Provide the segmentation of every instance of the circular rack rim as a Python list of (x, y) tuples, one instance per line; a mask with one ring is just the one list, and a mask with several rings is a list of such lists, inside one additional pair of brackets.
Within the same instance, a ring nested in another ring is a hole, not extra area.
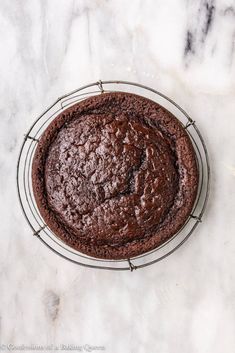
[[(194, 121), (180, 106), (167, 96), (156, 90), (141, 84), (125, 81), (117, 80), (103, 81), (99, 81), (83, 86), (59, 98), (38, 117), (25, 135), (19, 154), (17, 165), (17, 173), (16, 177), (18, 198), (24, 215), (35, 236), (52, 251), (61, 257), (71, 262), (85, 267), (110, 270), (133, 270), (151, 265), (167, 257), (182, 245), (191, 235), (201, 221), (208, 201), (210, 181), (210, 169), (208, 153), (204, 140)], [(133, 258), (120, 260), (105, 260), (93, 258), (78, 252), (74, 252), (71, 248), (65, 248), (64, 244), (56, 242), (62, 249), (79, 258), (79, 261), (59, 251), (45, 240), (50, 238), (56, 243), (46, 231), (51, 232), (43, 220), (40, 214), (37, 210), (37, 206), (30, 190), (30, 184), (31, 180), (30, 171), (30, 165), (39, 137), (37, 135), (47, 122), (51, 120), (70, 105), (87, 98), (95, 94), (102, 94), (108, 92), (114, 92), (117, 90), (105, 90), (104, 85), (120, 85), (139, 88), (152, 93), (170, 104), (180, 112), (186, 119), (184, 126), (194, 146), (195, 151), (197, 155), (197, 163), (199, 164), (200, 184), (198, 188), (198, 194), (192, 212), (182, 228), (170, 239), (155, 249), (151, 251)], [(161, 249), (170, 244), (182, 232), (189, 221), (193, 221), (192, 227), (176, 245), (171, 249), (159, 257), (148, 259), (149, 256), (155, 254)], [(41, 125), (40, 125), (34, 136), (30, 135), (32, 131), (44, 116), (50, 112), (57, 104), (60, 104), (60, 109), (55, 112)], [(98, 90), (90, 92), (79, 93), (91, 87), (97, 87)], [(201, 150), (191, 133), (189, 131), (190, 127), (201, 145)], [(34, 226), (30, 217), (34, 217), (40, 228)], [(126, 263), (124, 267), (117, 267), (112, 264)], [(85, 263), (84, 259), (95, 262), (95, 264)], [(135, 263), (139, 258), (145, 261), (139, 264)], [(41, 236), (43, 230), (46, 234), (45, 239)], [(199, 214), (193, 213), (199, 207)], [(75, 97), (76, 101), (68, 102)], [(26, 155), (25, 160), (23, 155), (25, 151)], [(21, 177), (22, 178), (23, 188), (21, 185)], [(36, 213), (35, 217), (32, 207)], [(29, 142), (28, 150), (26, 145)], [(29, 201), (33, 202), (30, 205)], [(201, 206), (198, 206), (200, 202)]]

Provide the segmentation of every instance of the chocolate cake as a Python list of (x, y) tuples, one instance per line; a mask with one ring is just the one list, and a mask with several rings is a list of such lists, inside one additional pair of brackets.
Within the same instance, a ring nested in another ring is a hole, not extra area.
[(179, 120), (163, 107), (144, 97), (122, 92), (98, 94), (72, 106), (57, 116), (46, 129), (40, 139), (33, 159), (32, 174), (33, 192), (40, 212), (45, 222), (55, 235), (70, 247), (93, 257), (107, 259), (125, 259), (145, 253), (159, 246), (175, 235), (187, 220), (195, 202), (198, 184), (198, 173), (195, 153), (188, 134)]

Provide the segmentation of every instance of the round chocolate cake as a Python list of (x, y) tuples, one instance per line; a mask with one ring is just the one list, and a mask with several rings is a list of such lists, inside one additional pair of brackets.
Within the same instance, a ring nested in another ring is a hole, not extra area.
[(32, 174), (33, 190), (37, 205), (45, 222), (55, 235), (70, 247), (93, 257), (107, 259), (125, 259), (145, 253), (161, 245), (179, 231), (189, 216), (196, 198), (198, 183), (198, 174), (196, 156), (189, 137), (179, 120), (164, 108), (156, 103), (144, 97), (122, 92), (113, 92), (94, 96), (72, 106), (56, 117), (47, 128), (40, 139), (33, 159)]

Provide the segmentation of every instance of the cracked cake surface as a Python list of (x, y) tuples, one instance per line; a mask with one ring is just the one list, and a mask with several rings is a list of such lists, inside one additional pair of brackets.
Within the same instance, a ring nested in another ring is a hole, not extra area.
[(122, 92), (113, 92), (91, 97), (70, 107), (57, 116), (46, 129), (40, 139), (33, 159), (32, 172), (33, 191), (38, 208), (45, 222), (58, 238), (71, 247), (90, 256), (105, 259), (125, 259), (143, 254), (161, 245), (178, 232), (187, 219), (193, 207), (197, 193), (198, 173), (195, 152), (186, 131), (178, 119), (160, 105), (144, 97)]

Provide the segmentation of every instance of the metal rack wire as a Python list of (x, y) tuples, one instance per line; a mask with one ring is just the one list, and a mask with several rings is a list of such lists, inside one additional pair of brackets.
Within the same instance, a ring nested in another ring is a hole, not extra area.
[[(20, 152), (17, 165), (17, 187), (20, 203), (25, 217), (35, 236), (52, 251), (62, 257), (76, 264), (87, 267), (111, 270), (128, 270), (132, 271), (155, 263), (167, 257), (183, 244), (193, 232), (201, 221), (204, 213), (209, 193), (210, 171), (208, 156), (206, 146), (201, 134), (196, 125), (196, 124), (182, 108), (172, 100), (163, 94), (153, 89), (140, 84), (124, 81), (101, 81), (101, 80), (77, 89), (61, 97), (40, 115), (25, 135)], [(114, 91), (130, 92), (141, 95), (151, 99), (164, 107), (170, 111), (181, 121), (189, 136), (193, 144), (196, 153), (199, 172), (199, 182), (198, 193), (192, 213), (180, 231), (169, 240), (154, 250), (139, 256), (130, 259), (118, 260), (103, 260), (90, 257), (76, 251), (65, 245), (49, 228), (44, 222), (36, 205), (32, 190), (32, 182), (31, 177), (32, 163), (34, 152), (40, 137), (52, 120), (62, 111), (68, 107), (82, 100), (91, 96)]]

